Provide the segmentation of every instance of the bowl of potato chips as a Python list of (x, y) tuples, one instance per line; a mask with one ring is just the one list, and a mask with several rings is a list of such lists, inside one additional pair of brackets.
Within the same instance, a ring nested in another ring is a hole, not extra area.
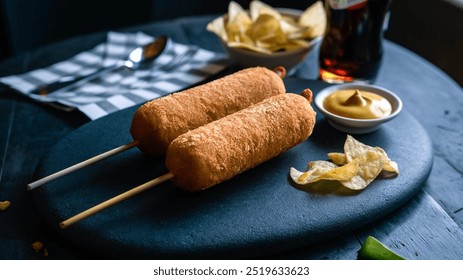
[(316, 45), (320, 43), (326, 28), (326, 17), (322, 2), (320, 0), (303, 11), (283, 8), (274, 8), (260, 1), (250, 1), (249, 10), (245, 9), (234, 1), (229, 2), (228, 13), (211, 21), (207, 26), (207, 30), (217, 35), (228, 54), (232, 62), (242, 67), (262, 66), (272, 69), (278, 66), (282, 66), (289, 70), (301, 63), (309, 52), (315, 49)]

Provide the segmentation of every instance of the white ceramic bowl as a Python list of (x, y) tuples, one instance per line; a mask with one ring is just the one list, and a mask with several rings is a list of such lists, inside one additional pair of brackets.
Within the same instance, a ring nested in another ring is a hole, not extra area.
[(300, 63), (303, 62), (308, 53), (314, 49), (315, 45), (321, 41), (322, 37), (318, 37), (310, 41), (310, 47), (302, 47), (294, 50), (288, 51), (277, 52), (270, 54), (261, 53), (241, 48), (230, 47), (224, 42), (221, 43), (225, 49), (228, 53), (231, 60), (238, 65), (244, 68), (256, 66), (261, 66), (273, 69), (278, 66), (282, 66), (288, 71), (295, 67)]
[[(317, 108), (325, 117), (332, 126), (340, 131), (352, 134), (361, 134), (373, 132), (378, 129), (380, 125), (389, 121), (396, 117), (402, 109), (402, 101), (396, 94), (384, 88), (372, 85), (353, 83), (345, 84), (330, 86), (324, 89), (316, 94), (314, 102)], [(381, 118), (373, 119), (357, 119), (340, 116), (331, 113), (324, 109), (323, 104), (324, 99), (333, 92), (341, 90), (347, 90), (349, 89), (357, 89), (361, 91), (368, 91), (379, 95), (388, 100), (391, 105), (392, 111), (390, 115)]]
[[(270, 54), (266, 54), (242, 48), (228, 46), (226, 42), (219, 38), (223, 47), (229, 55), (231, 61), (241, 67), (246, 68), (256, 66), (262, 66), (273, 70), (275, 67), (282, 66), (288, 71), (295, 67), (300, 63), (303, 62), (308, 53), (315, 49), (316, 45), (320, 44), (322, 40), (322, 35), (311, 40), (308, 47), (302, 47), (294, 50), (277, 52)], [(302, 11), (292, 9), (276, 8), (283, 15), (298, 17), (302, 14)], [(224, 14), (224, 18), (228, 17)]]

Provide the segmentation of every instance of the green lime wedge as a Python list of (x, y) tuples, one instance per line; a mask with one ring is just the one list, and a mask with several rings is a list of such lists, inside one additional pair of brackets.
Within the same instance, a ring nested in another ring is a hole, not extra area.
[(365, 260), (405, 260), (405, 258), (397, 254), (383, 244), (375, 238), (371, 236), (368, 236), (362, 246), (358, 254), (358, 259)]

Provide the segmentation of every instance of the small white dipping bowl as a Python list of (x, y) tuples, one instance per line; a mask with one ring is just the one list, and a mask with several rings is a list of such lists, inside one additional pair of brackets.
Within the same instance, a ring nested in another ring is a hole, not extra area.
[[(402, 109), (402, 101), (396, 94), (384, 88), (372, 85), (353, 83), (331, 86), (330, 86), (317, 93), (314, 101), (317, 108), (332, 126), (340, 131), (352, 134), (363, 134), (372, 132), (378, 129), (380, 125), (391, 120), (397, 116)], [(323, 105), (323, 102), (327, 96), (336, 91), (343, 90), (350, 90), (358, 89), (360, 91), (368, 91), (379, 95), (385, 98), (391, 104), (392, 110), (391, 114), (382, 118), (372, 119), (358, 119), (345, 117), (334, 114), (326, 110)]]

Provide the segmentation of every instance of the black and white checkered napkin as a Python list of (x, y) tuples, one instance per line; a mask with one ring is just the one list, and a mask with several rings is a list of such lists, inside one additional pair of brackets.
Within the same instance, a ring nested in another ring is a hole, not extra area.
[(39, 69), (23, 74), (0, 78), (0, 82), (38, 101), (64, 105), (69, 108), (76, 108), (93, 120), (114, 112), (185, 88), (199, 82), (223, 69), (226, 65), (225, 57), (216, 53), (193, 46), (176, 43), (170, 40), (164, 52), (147, 68), (138, 69), (134, 71), (127, 68), (119, 68), (82, 85), (73, 87), (64, 92), (60, 92), (42, 96), (32, 93), (43, 85), (61, 80), (90, 74), (104, 67), (110, 66), (125, 60), (133, 49), (152, 41), (154, 38), (143, 33), (125, 33), (109, 32), (107, 42), (101, 44), (90, 50), (79, 54), (65, 61), (60, 62), (43, 69)]

